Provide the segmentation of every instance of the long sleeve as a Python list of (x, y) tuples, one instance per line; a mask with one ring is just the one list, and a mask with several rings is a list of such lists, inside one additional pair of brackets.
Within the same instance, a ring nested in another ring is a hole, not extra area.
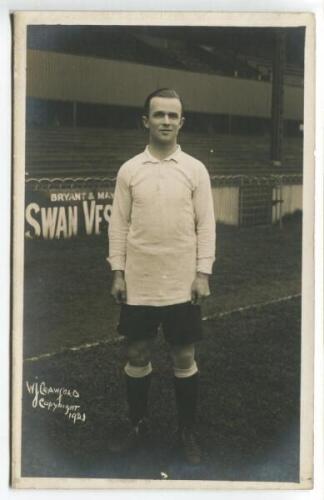
[(129, 229), (132, 202), (130, 189), (127, 180), (125, 169), (121, 168), (118, 174), (116, 184), (112, 209), (112, 214), (110, 219), (108, 231), (109, 243), (109, 256), (107, 259), (110, 264), (112, 270), (125, 270), (126, 254), (126, 249), (127, 237)]
[(212, 194), (210, 179), (207, 169), (204, 167), (199, 170), (199, 180), (193, 195), (193, 199), (196, 222), (197, 246), (197, 272), (202, 272), (208, 274), (212, 274), (212, 268), (215, 257), (216, 235), (216, 230), (213, 199)]

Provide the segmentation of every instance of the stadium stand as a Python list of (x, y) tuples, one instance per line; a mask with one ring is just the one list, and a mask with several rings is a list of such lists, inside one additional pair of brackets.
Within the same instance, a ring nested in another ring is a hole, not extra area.
[(179, 67), (178, 61), (171, 56), (167, 52), (148, 44), (139, 37), (128, 31), (123, 31), (122, 37), (118, 31), (112, 28), (110, 30), (90, 27), (83, 27), (77, 26), (72, 28), (71, 26), (67, 33), (64, 28), (46, 29), (46, 35), (40, 31), (36, 34), (31, 31), (28, 41), (28, 48), (46, 50), (66, 54), (87, 56), (115, 60), (135, 62), (150, 65), (155, 65), (158, 60), (158, 65), (164, 67)]
[[(121, 34), (119, 26), (110, 28), (70, 26), (68, 32), (62, 27), (46, 27), (46, 33), (42, 31), (42, 26), (28, 34), (28, 49), (44, 50), (68, 54), (81, 55), (114, 60), (134, 62), (152, 66), (156, 66), (186, 70), (208, 74), (216, 74), (258, 80), (271, 80), (272, 66), (272, 53), (262, 57), (257, 54), (259, 49), (255, 45), (257, 38), (244, 43), (242, 38), (237, 40), (231, 39), (226, 41), (226, 45), (221, 37), (216, 45), (216, 39), (209, 43), (204, 41), (204, 36), (200, 35), (201, 39), (180, 38), (169, 31), (155, 32), (153, 28), (147, 33), (144, 27), (128, 27)], [(292, 60), (289, 50), (285, 74), (285, 84), (297, 86), (303, 86), (303, 73), (302, 66), (290, 61)]]
[[(26, 186), (30, 193), (37, 190), (47, 191), (62, 186), (90, 186), (107, 182), (111, 187), (122, 163), (143, 150), (146, 144), (146, 136), (141, 126), (141, 99), (132, 93), (132, 75), (139, 74), (138, 89), (144, 81), (148, 87), (173, 85), (186, 91), (185, 108), (186, 124), (179, 141), (184, 151), (201, 160), (208, 169), (214, 188), (225, 187), (218, 199), (222, 199), (222, 222), (241, 225), (269, 224), (280, 219), (292, 199), (294, 207), (301, 208), (300, 198), (303, 168), (302, 157), (303, 146), (302, 127), (303, 48), (304, 32), (300, 32), (297, 38), (286, 33), (284, 75), (285, 106), (282, 118), (283, 141), (275, 155), (270, 143), (273, 132), (271, 109), (271, 95), (275, 37), (273, 30), (216, 29), (185, 27), (90, 27), (38, 27), (28, 33), (30, 92), (27, 97), (26, 168)], [(97, 92), (97, 82), (89, 81), (82, 92), (75, 94), (73, 85), (69, 86), (69, 81), (78, 81), (90, 67), (100, 69), (106, 88), (115, 89), (116, 62), (123, 63), (123, 84), (120, 92)], [(38, 73), (49, 63), (53, 75), (59, 75), (66, 70), (66, 60), (57, 53), (70, 56), (68, 66), (73, 68), (65, 80), (52, 82), (46, 71), (41, 74), (45, 82), (39, 87)], [(198, 99), (197, 73), (203, 89)], [(87, 61), (87, 66), (80, 63), (83, 56)], [(301, 46), (296, 56), (296, 43)], [(48, 87), (48, 93), (43, 93), (44, 85)], [(277, 167), (270, 159), (277, 158)], [(97, 59), (107, 59), (106, 63)]]
[[(169, 61), (169, 67), (171, 60), (179, 68), (195, 72), (199, 72), (207, 74), (216, 74), (230, 76), (241, 75), (239, 77), (255, 79), (259, 80), (260, 73), (245, 60), (238, 57), (237, 51), (231, 50), (217, 49), (211, 46), (198, 43), (189, 42), (184, 40), (170, 40), (157, 37), (143, 36), (137, 34), (135, 38), (146, 46), (150, 46), (151, 50), (158, 50), (162, 56), (162, 61)], [(155, 64), (154, 60), (151, 64)]]
[[(272, 61), (269, 59), (253, 56), (240, 56), (241, 58), (243, 57), (246, 62), (249, 66), (254, 68), (258, 73), (263, 75), (263, 79), (271, 80), (272, 76)], [(285, 64), (284, 80), (284, 84), (292, 86), (303, 87), (303, 82), (304, 76), (303, 69), (293, 64)]]
[[(143, 131), (133, 129), (125, 130), (89, 128), (54, 127), (50, 128), (28, 128), (26, 139), (26, 172), (29, 177), (82, 176), (115, 176), (121, 164), (132, 156), (142, 151), (146, 143), (146, 137)], [(266, 175), (279, 172), (271, 164), (269, 155), (270, 139), (269, 135), (261, 136), (251, 136), (216, 134), (206, 134), (187, 132), (182, 132), (180, 142), (183, 150), (195, 156), (205, 163), (211, 175)], [(302, 172), (302, 138), (290, 137), (284, 139), (284, 161), (280, 170), (280, 174), (293, 174)]]
[(241, 76), (239, 77), (259, 80), (262, 75), (257, 68), (251, 66), (245, 58), (240, 58), (238, 53), (232, 50), (217, 49), (213, 47), (203, 45), (200, 46), (201, 52), (201, 56), (207, 58), (212, 69), (213, 67), (213, 72), (229, 76)]

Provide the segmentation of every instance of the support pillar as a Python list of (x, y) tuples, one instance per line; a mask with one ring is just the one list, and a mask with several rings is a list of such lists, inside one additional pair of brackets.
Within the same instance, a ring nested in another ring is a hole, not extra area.
[(77, 102), (75, 101), (73, 101), (73, 128), (76, 128), (77, 124)]
[(283, 30), (279, 29), (275, 31), (274, 39), (273, 62), (272, 93), (271, 127), (271, 160), (275, 166), (281, 166), (283, 159), (283, 153), (282, 149), (284, 129), (284, 83), (285, 61), (285, 34)]

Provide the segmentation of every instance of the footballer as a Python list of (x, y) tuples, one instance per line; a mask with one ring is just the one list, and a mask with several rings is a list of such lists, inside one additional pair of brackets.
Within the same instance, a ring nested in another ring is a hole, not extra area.
[(116, 302), (121, 305), (118, 330), (127, 340), (127, 362), (124, 369), (126, 381), (126, 391), (131, 429), (123, 444), (125, 449), (138, 444), (147, 431), (149, 419), (148, 397), (152, 373), (151, 354), (152, 348), (160, 324), (166, 341), (169, 345), (173, 366), (175, 394), (176, 398), (179, 441), (188, 464), (199, 464), (203, 458), (196, 431), (199, 373), (195, 357), (195, 343), (202, 339), (201, 303), (210, 294), (209, 279), (215, 257), (215, 218), (209, 174), (201, 162), (183, 151), (177, 141), (178, 135), (185, 121), (182, 100), (174, 89), (158, 89), (148, 96), (144, 104), (143, 125), (148, 131), (148, 144), (144, 151), (124, 163), (118, 173), (109, 228), (109, 261), (113, 274), (112, 294)]

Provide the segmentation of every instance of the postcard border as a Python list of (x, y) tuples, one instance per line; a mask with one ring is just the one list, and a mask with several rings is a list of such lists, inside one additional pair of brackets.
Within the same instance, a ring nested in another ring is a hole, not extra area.
[[(56, 12), (21, 12), (15, 13), (14, 40), (14, 163), (13, 186), (13, 262), (12, 341), (13, 351), (12, 376), (12, 486), (18, 488), (133, 488), (176, 489), (180, 488), (203, 489), (280, 489), (311, 489), (313, 485), (313, 443), (314, 355), (314, 237), (315, 147), (315, 15), (311, 13), (270, 12), (196, 12), (151, 12), (147, 11), (109, 12), (76, 11)], [(110, 479), (34, 478), (21, 477), (21, 450), (22, 376), (23, 304), (24, 248), (24, 223), (22, 215), (24, 211), (25, 131), (25, 125), (26, 67), (26, 28), (32, 24), (79, 24), (96, 25), (101, 24), (136, 25), (154, 24), (163, 25), (196, 25), (256, 27), (275, 26), (279, 27), (306, 26), (305, 57), (304, 126), (304, 159), (303, 217), (302, 324), (301, 409), (300, 442), (300, 483), (219, 481), (129, 480)]]

